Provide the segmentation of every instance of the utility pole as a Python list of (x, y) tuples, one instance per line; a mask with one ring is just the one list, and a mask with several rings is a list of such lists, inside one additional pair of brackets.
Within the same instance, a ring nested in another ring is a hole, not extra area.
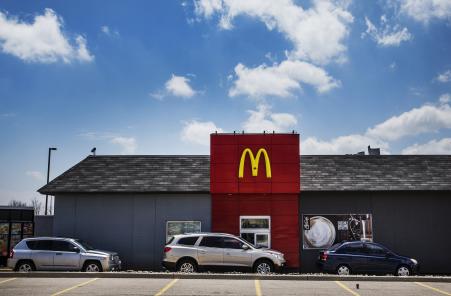
[[(58, 148), (50, 147), (48, 151), (48, 161), (47, 178), (47, 185), (49, 182), (50, 169), (51, 151), (56, 151), (57, 149)], [(45, 208), (45, 215), (48, 215), (48, 196), (46, 193)]]

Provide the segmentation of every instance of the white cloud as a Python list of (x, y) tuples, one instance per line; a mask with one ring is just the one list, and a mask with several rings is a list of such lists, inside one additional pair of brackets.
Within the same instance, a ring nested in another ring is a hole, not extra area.
[(437, 78), (436, 76), (437, 81), (444, 83), (449, 82), (451, 81), (451, 70), (448, 70), (442, 73), (438, 74)]
[(215, 125), (216, 124), (210, 121), (203, 122), (195, 120), (188, 121), (190, 122), (185, 122), (181, 134), (181, 138), (184, 142), (208, 146), (210, 142), (210, 134), (216, 132), (223, 132), (223, 130)]
[(340, 82), (329, 76), (326, 71), (309, 63), (300, 61), (290, 60), (286, 60), (281, 63), (271, 66), (261, 65), (255, 68), (248, 68), (240, 63), (235, 68), (235, 73), (237, 78), (234, 82), (232, 87), (229, 92), (229, 96), (245, 95), (256, 98), (271, 96), (286, 97), (291, 96), (293, 91), (301, 89), (301, 83), (309, 84), (315, 87), (318, 92), (322, 93), (339, 86)]
[(446, 94), (442, 94), (439, 98), (439, 102), (442, 104), (447, 104), (451, 102), (451, 94), (447, 93)]
[(220, 17), (219, 25), (224, 29), (233, 29), (232, 21), (239, 16), (247, 16), (263, 22), (269, 30), (276, 30), (292, 43), (293, 48), (286, 51), (286, 60), (271, 66), (263, 64), (253, 68), (249, 68), (240, 63), (234, 68), (237, 78), (229, 92), (229, 96), (244, 95), (253, 97), (272, 96), (284, 97), (293, 95), (293, 91), (299, 90), (302, 83), (311, 85), (321, 92), (325, 92), (339, 86), (339, 82), (329, 76), (325, 70), (315, 65), (324, 65), (333, 61), (340, 63), (346, 60), (346, 47), (343, 42), (349, 34), (349, 26), (353, 21), (353, 17), (347, 9), (350, 1), (318, 0), (312, 0), (311, 8), (305, 9), (292, 0), (249, 0), (245, 1), (233, 0), (195, 0), (195, 12), (199, 18), (203, 17), (209, 20), (214, 14)]
[(134, 154), (137, 148), (137, 140), (133, 137), (127, 137), (120, 135), (116, 133), (106, 132), (85, 132), (78, 135), (84, 138), (94, 141), (107, 141), (112, 144), (119, 145), (122, 149), (121, 154)]
[(45, 179), (43, 174), (39, 171), (26, 171), (26, 175), (29, 176), (38, 181), (44, 181)]
[(400, 4), (401, 12), (411, 17), (416, 20), (424, 23), (428, 23), (431, 19), (446, 20), (451, 17), (451, 1), (447, 0), (400, 0), (401, 6)]
[(166, 93), (160, 90), (157, 91), (149, 93), (149, 95), (155, 99), (159, 100), (163, 100), (165, 98), (166, 94)]
[(52, 9), (45, 9), (44, 15), (36, 15), (32, 23), (28, 23), (21, 21), (17, 18), (0, 12), (0, 44), (1, 50), (5, 53), (13, 55), (25, 61), (29, 62), (52, 63), (62, 61), (65, 63), (69, 63), (75, 60), (86, 62), (90, 62), (95, 58), (88, 50), (86, 44), (86, 39), (80, 35), (75, 36), (75, 44), (71, 44), (70, 39), (62, 32), (63, 24), (63, 19), (57, 15)]
[(256, 110), (248, 110), (249, 116), (247, 120), (242, 125), (245, 132), (256, 132), (260, 133), (264, 131), (271, 132), (273, 131), (278, 132), (287, 132), (297, 124), (297, 120), (295, 116), (291, 114), (287, 113), (272, 113), (270, 107), (263, 104), (258, 105)]
[(231, 29), (233, 19), (238, 16), (245, 15), (262, 21), (269, 30), (276, 29), (293, 43), (294, 48), (290, 53), (291, 58), (297, 58), (323, 64), (341, 56), (345, 53), (347, 47), (343, 45), (343, 40), (349, 35), (348, 25), (354, 21), (351, 13), (347, 11), (348, 1), (313, 0), (310, 9), (304, 9), (291, 0), (283, 0), (279, 1), (267, 0), (242, 1), (238, 0), (197, 0), (195, 4), (197, 16), (209, 18), (216, 13), (220, 16), (220, 26), (225, 29)]
[(170, 94), (174, 96), (186, 98), (190, 98), (196, 94), (196, 91), (189, 85), (190, 79), (187, 78), (182, 76), (177, 76), (173, 74), (172, 75), (172, 76), (165, 84), (166, 91)]
[[(451, 129), (451, 107), (447, 104), (442, 102), (440, 105), (425, 105), (421, 107), (412, 109), (397, 116), (394, 116), (368, 129), (365, 133), (342, 136), (337, 137), (330, 140), (319, 140), (313, 136), (302, 141), (301, 150), (302, 154), (354, 154), (360, 151), (366, 151), (368, 145), (375, 147), (380, 147), (383, 153), (389, 153), (390, 142), (395, 141), (407, 136), (417, 135), (423, 133), (430, 133), (437, 132), (441, 129)], [(427, 149), (420, 145), (413, 146), (406, 148), (406, 151), (415, 151), (412, 149)], [(429, 143), (428, 149), (434, 143)], [(445, 144), (441, 143), (442, 147)]]
[(432, 140), (424, 144), (415, 144), (408, 147), (402, 150), (402, 154), (451, 154), (451, 138), (443, 138), (445, 139), (437, 140)]
[(352, 135), (342, 136), (334, 138), (328, 141), (319, 140), (314, 137), (310, 137), (302, 141), (301, 148), (301, 153), (305, 155), (312, 154), (355, 154), (361, 151), (367, 151), (367, 146), (369, 145), (375, 147), (381, 148), (382, 153), (388, 153), (389, 146), (386, 142), (364, 135), (354, 134)]
[(366, 16), (365, 20), (367, 27), (366, 32), (362, 34), (362, 38), (367, 35), (371, 37), (377, 44), (384, 47), (393, 46), (398, 46), (404, 41), (410, 41), (413, 37), (406, 27), (402, 28), (398, 25), (390, 26), (385, 15), (381, 15), (381, 28), (377, 28)]
[(122, 150), (122, 154), (134, 154), (137, 147), (137, 144), (135, 138), (131, 137), (126, 137), (119, 136), (111, 138), (110, 142), (113, 144), (117, 144), (117, 145), (121, 146)]
[(120, 34), (119, 33), (117, 30), (111, 30), (109, 26), (103, 25), (102, 27), (101, 25), (101, 29), (102, 33), (103, 33), (108, 36), (113, 37), (119, 37)]
[(105, 26), (101, 26), (101, 31), (107, 35), (110, 35), (111, 33), (109, 27), (104, 25)]
[(416, 135), (422, 133), (435, 132), (443, 128), (451, 128), (451, 109), (449, 105), (444, 104), (439, 106), (429, 105), (425, 105), (421, 107), (412, 109), (397, 116), (394, 116), (372, 128), (368, 129), (367, 135), (370, 136), (381, 139), (389, 140), (393, 141), (409, 135)]
[(391, 71), (395, 71), (397, 67), (397, 66), (396, 62), (392, 62), (389, 66), (389, 68)]

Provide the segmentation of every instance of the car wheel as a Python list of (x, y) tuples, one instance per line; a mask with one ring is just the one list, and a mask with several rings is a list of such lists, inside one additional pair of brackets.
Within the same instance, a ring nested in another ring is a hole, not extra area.
[(100, 272), (102, 271), (102, 267), (101, 266), (98, 262), (90, 261), (91, 262), (86, 262), (83, 269), (84, 272)]
[(195, 273), (197, 270), (197, 266), (195, 262), (193, 260), (189, 259), (181, 259), (177, 266), (177, 271), (185, 273)]
[(404, 265), (402, 265), (398, 267), (396, 271), (396, 275), (399, 276), (409, 276), (410, 274), (410, 269), (406, 266)]
[(16, 270), (20, 272), (28, 272), (35, 271), (35, 267), (33, 263), (30, 261), (22, 261), (24, 262), (20, 262), (17, 267)]
[(254, 272), (260, 274), (269, 274), (273, 272), (274, 272), (274, 267), (273, 263), (268, 260), (261, 260), (257, 262), (254, 267)]
[(337, 268), (337, 274), (340, 275), (349, 275), (351, 272), (350, 268), (346, 265), (339, 265)]

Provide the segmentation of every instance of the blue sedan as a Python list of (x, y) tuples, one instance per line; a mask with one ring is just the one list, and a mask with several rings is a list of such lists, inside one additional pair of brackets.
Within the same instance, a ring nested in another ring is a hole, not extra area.
[(336, 273), (339, 275), (348, 275), (352, 273), (357, 274), (394, 274), (400, 276), (406, 276), (417, 273), (418, 269), (418, 262), (414, 259), (408, 257), (400, 256), (394, 253), (387, 248), (380, 244), (367, 242), (355, 241), (351, 242), (343, 242), (334, 245), (327, 250), (319, 253), (318, 264), (324, 272)]

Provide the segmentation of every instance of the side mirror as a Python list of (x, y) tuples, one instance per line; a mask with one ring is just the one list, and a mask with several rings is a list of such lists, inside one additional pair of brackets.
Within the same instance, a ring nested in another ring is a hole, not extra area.
[(242, 247), (243, 250), (248, 250), (249, 248), (249, 246), (245, 244), (243, 244)]
[(80, 249), (77, 247), (73, 247), (73, 252), (78, 253), (80, 253)]

